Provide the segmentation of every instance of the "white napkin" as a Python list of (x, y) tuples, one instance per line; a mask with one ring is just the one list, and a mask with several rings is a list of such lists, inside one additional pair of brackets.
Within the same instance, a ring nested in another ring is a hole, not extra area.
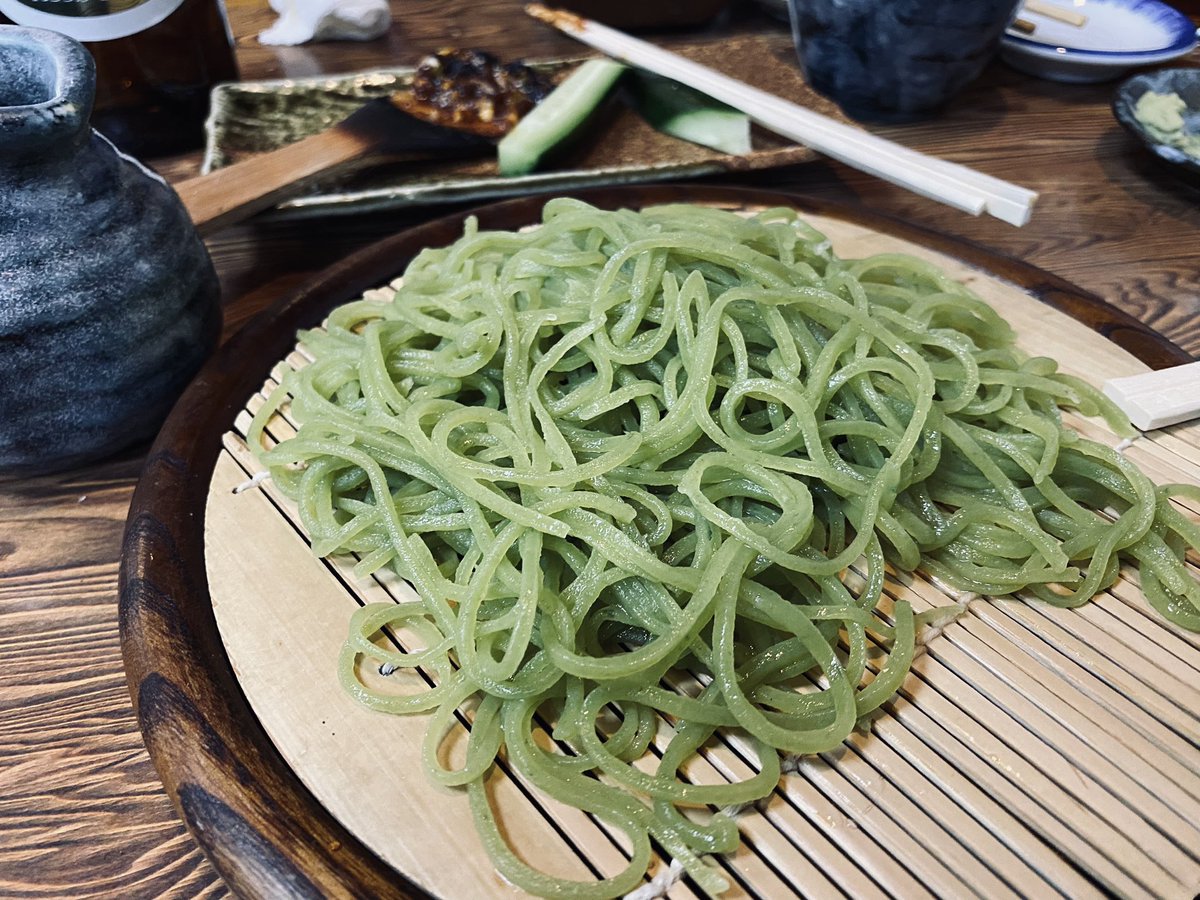
[(279, 19), (270, 27), (258, 34), (260, 43), (271, 45), (295, 45), (312, 41), (335, 40), (372, 40), (386, 32), (390, 24), (390, 12), (387, 0), (269, 0), (271, 8), (279, 14)]

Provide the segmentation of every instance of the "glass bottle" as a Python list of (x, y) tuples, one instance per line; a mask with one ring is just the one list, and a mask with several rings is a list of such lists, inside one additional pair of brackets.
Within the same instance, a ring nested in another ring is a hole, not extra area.
[(203, 124), (207, 114), (211, 88), (217, 83), (238, 78), (231, 36), (221, 0), (0, 0), (0, 21), (60, 32), (83, 42), (96, 60), (97, 82), (93, 126), (123, 150), (138, 156), (161, 156), (193, 149), (203, 144)]

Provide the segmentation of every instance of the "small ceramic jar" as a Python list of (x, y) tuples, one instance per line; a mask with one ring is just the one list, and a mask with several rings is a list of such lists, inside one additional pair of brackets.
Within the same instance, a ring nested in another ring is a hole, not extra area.
[(33, 473), (65, 468), (93, 460), (153, 436), (178, 395), (216, 343), (220, 328), (219, 288), (214, 268), (179, 199), (161, 178), (119, 151), (88, 126), (95, 81), (93, 61), (82, 45), (56, 32), (0, 25), (0, 473)]

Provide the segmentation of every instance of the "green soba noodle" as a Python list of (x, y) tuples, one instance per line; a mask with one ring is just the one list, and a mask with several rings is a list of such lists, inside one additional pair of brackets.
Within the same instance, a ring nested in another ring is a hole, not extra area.
[[(910, 667), (920, 617), (902, 600), (878, 614), (886, 568), (920, 570), (961, 591), (1003, 596), (1019, 591), (1063, 607), (1079, 604), (1115, 582), (1121, 560), (1138, 566), (1143, 593), (1165, 618), (1200, 629), (1200, 585), (1186, 570), (1185, 553), (1200, 544), (1200, 528), (1171, 506), (1171, 494), (1200, 498), (1196, 486), (1156, 487), (1122, 455), (1062, 427), (1062, 408), (1105, 417), (1121, 434), (1134, 434), (1096, 390), (1015, 349), (1012, 329), (989, 306), (927, 263), (898, 254), (840, 261), (825, 238), (784, 208), (749, 217), (683, 205), (613, 213), (561, 199), (546, 205), (542, 225), (522, 233), (480, 233), (472, 221), (460, 241), (416, 257), (394, 294), (347, 304), (303, 339), (314, 361), (289, 377), (255, 419), (254, 443), (288, 392), (299, 433), (262, 454), (276, 483), (297, 504), (318, 554), (355, 552), (360, 576), (388, 566), (415, 587), (421, 601), (368, 605), (355, 615), (339, 666), (345, 688), (369, 707), (395, 713), (433, 711), (423, 756), (433, 779), (466, 788), (477, 827), (498, 871), (521, 888), (546, 896), (611, 897), (639, 885), (655, 844), (708, 892), (721, 891), (724, 879), (701, 856), (735, 848), (738, 828), (722, 809), (768, 796), (780, 777), (780, 755), (826, 752), (896, 692)], [(627, 834), (632, 857), (626, 871), (595, 883), (569, 883), (533, 870), (505, 844), (483, 784), (497, 758), (541, 791)], [(760, 774), (735, 784), (692, 784), (679, 771), (717, 729), (732, 729), (757, 751)], [(422, 668), (431, 686), (420, 693), (382, 692), (361, 676), (379, 665)], [(469, 704), (474, 719), (461, 768), (447, 768), (444, 738)], [(383, 639), (384, 631), (415, 636), (407, 649)]]

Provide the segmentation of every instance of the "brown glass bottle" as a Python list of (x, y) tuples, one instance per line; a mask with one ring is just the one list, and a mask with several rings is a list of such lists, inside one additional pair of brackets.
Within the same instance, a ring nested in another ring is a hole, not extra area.
[(97, 86), (92, 125), (122, 149), (136, 156), (154, 157), (195, 149), (203, 143), (203, 125), (208, 109), (211, 88), (217, 83), (238, 78), (232, 43), (221, 0), (0, 0), (0, 21), (60, 31), (83, 42), (96, 60)]

